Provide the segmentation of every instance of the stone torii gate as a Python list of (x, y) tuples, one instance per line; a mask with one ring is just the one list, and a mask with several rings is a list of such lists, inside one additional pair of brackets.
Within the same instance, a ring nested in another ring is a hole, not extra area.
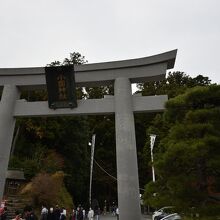
[(116, 144), (117, 170), (118, 202), (120, 213), (120, 220), (128, 220), (141, 219), (138, 172), (135, 134), (134, 119), (133, 112), (158, 112), (164, 110), (164, 104), (167, 100), (167, 95), (153, 96), (138, 96), (132, 95), (131, 88), (131, 83), (138, 83), (150, 81), (158, 81), (165, 78), (166, 70), (174, 67), (177, 50), (173, 50), (165, 53), (143, 58), (119, 61), (92, 64), (78, 65), (74, 66), (75, 72), (76, 87), (87, 87), (100, 86), (114, 84), (114, 96), (101, 99), (97, 99), (77, 100), (78, 107), (74, 109), (57, 109), (55, 110), (48, 108), (48, 103), (44, 101), (28, 102), (19, 98), (20, 91), (29, 90), (46, 89), (45, 68), (16, 68), (0, 69), (0, 89), (3, 89), (0, 105), (0, 197), (2, 199), (10, 153), (16, 118), (20, 117), (78, 115), (99, 114), (115, 114)]

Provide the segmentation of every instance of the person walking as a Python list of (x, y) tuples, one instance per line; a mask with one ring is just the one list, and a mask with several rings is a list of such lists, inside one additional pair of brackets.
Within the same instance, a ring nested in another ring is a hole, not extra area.
[(26, 220), (37, 220), (38, 219), (34, 212), (33, 208), (31, 207), (33, 206), (28, 205), (24, 207), (23, 214), (22, 218)]
[(112, 216), (115, 216), (116, 209), (115, 206), (114, 201), (113, 204), (111, 208)]
[(22, 216), (21, 218), (22, 214), (17, 210), (15, 213), (15, 218), (11, 219), (14, 220), (22, 220)]
[(76, 212), (73, 208), (72, 213), (71, 215), (70, 213), (70, 217), (69, 220), (76, 220)]
[(90, 206), (90, 208), (88, 214), (88, 220), (93, 220), (94, 214), (94, 212)]
[(47, 217), (47, 220), (55, 220), (55, 214), (52, 206), (49, 210)]
[(84, 208), (82, 206), (83, 219), (84, 220), (86, 219), (86, 212)]
[(66, 212), (65, 208), (63, 208), (60, 215), (60, 220), (66, 220)]
[(119, 220), (119, 208), (117, 206), (116, 211), (117, 220)]
[(83, 214), (82, 209), (80, 204), (77, 209), (76, 218), (78, 220), (83, 220)]
[(48, 210), (43, 204), (41, 212), (41, 218), (39, 219), (43, 220), (47, 220)]
[(54, 211), (54, 216), (55, 220), (60, 220), (60, 215), (61, 211), (58, 205), (56, 205)]
[(0, 219), (2, 220), (6, 220), (7, 218), (7, 208), (5, 205), (4, 207), (1, 214)]
[(98, 206), (95, 210), (95, 216), (96, 220), (100, 220), (99, 219), (101, 212), (100, 208)]

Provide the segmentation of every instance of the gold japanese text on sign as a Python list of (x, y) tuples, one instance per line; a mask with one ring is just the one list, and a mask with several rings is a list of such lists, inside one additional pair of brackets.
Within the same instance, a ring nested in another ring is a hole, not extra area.
[(66, 77), (61, 74), (57, 76), (58, 92), (59, 101), (60, 100), (67, 100), (67, 96), (66, 81)]
[(45, 67), (45, 71), (47, 87), (48, 97), (48, 102), (49, 108), (55, 109), (60, 108), (73, 108), (77, 107), (76, 90), (75, 85), (74, 66), (59, 66), (55, 67)]

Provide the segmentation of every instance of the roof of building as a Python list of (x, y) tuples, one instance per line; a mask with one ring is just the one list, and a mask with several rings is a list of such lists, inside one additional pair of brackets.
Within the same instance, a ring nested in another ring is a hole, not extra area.
[(24, 173), (23, 171), (19, 170), (8, 170), (7, 172), (6, 179), (22, 180), (25, 180)]

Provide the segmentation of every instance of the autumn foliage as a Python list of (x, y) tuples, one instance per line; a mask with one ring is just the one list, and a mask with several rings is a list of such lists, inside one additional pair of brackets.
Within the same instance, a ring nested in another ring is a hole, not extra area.
[(39, 207), (43, 204), (49, 207), (49, 206), (53, 206), (57, 204), (59, 204), (63, 206), (72, 208), (73, 206), (72, 198), (71, 197), (67, 191), (64, 185), (63, 181), (64, 177), (64, 173), (62, 172), (57, 172), (51, 175), (47, 173), (40, 173), (35, 177), (34, 177), (30, 183), (26, 185), (26, 187), (22, 190), (22, 194), (30, 195), (29, 196), (34, 206), (35, 207)]

